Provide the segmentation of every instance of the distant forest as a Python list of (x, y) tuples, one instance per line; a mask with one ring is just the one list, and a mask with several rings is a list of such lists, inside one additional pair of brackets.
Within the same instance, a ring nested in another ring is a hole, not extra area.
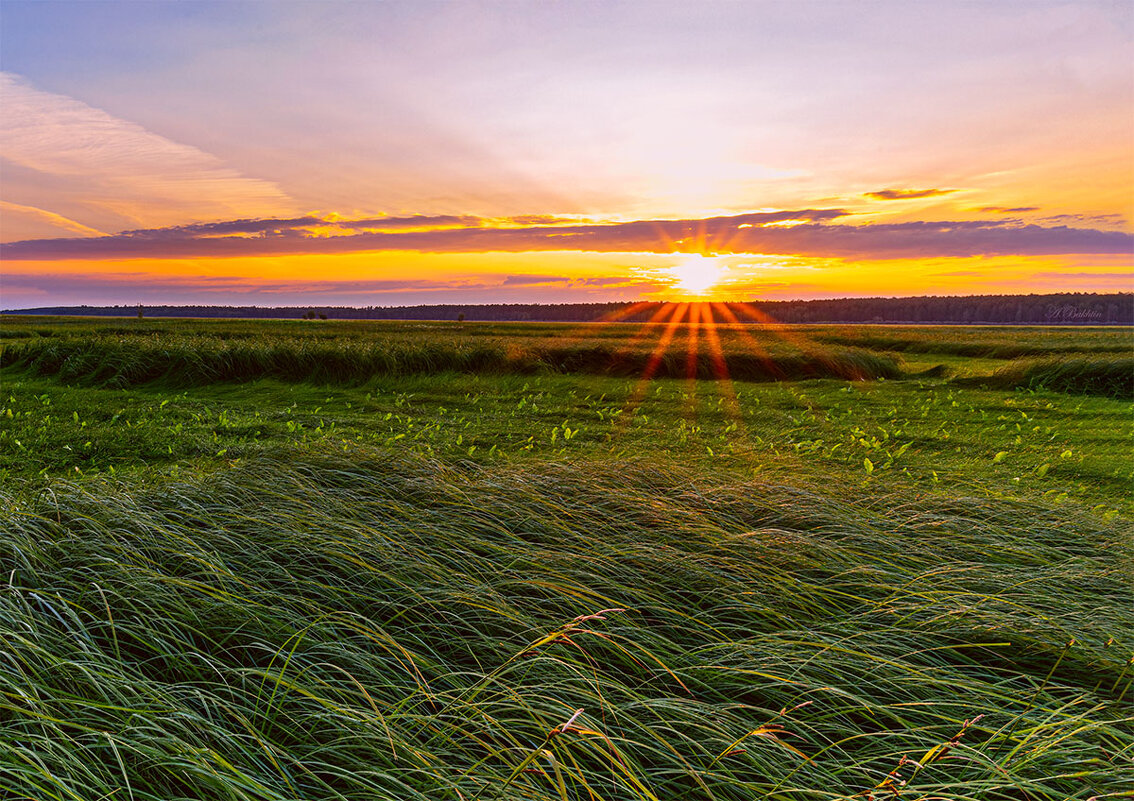
[[(853, 298), (801, 301), (764, 301), (726, 304), (741, 322), (822, 323), (1082, 325), (1134, 325), (1134, 293), (1067, 293), (1063, 294), (884, 298)], [(231, 306), (68, 306), (3, 311), (9, 314), (115, 316), (178, 317), (215, 318), (302, 318), (337, 319), (591, 322), (612, 319), (634, 322), (650, 321), (663, 303), (619, 303), (425, 305), (394, 307), (337, 307), (315, 306), (289, 307)]]

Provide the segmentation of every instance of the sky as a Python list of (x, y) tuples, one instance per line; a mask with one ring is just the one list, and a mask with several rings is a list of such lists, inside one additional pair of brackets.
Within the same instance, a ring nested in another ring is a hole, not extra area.
[(703, 298), (744, 300), (875, 296), (1134, 291), (1134, 5), (1127, 2), (831, 1), (391, 2), (0, 1), (0, 309), (87, 304), (388, 305), (653, 300)]

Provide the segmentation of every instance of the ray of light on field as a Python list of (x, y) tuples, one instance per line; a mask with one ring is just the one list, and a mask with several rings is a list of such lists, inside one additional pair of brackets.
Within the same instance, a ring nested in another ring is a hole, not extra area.
[(713, 309), (723, 305), (706, 303), (702, 306), (702, 315), (706, 319), (705, 332), (710, 349), (710, 356), (718, 390), (723, 395), (726, 405), (726, 412), (743, 431), (743, 416), (734, 384), (729, 373), (724, 351), (718, 331), (719, 326), (713, 314)]

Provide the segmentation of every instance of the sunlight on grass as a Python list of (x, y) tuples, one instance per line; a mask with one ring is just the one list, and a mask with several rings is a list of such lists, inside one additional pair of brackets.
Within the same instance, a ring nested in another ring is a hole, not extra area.
[[(1129, 464), (1131, 418), (1123, 331), (1058, 331), (1041, 345), (1031, 331), (742, 325), (755, 312), (735, 303), (662, 304), (649, 324), (569, 325), (409, 324), (204, 321), (34, 321), (0, 340), (0, 565), (0, 643), (0, 786), (18, 798), (436, 799), (786, 799), (948, 798), (957, 801), (1051, 801), (1123, 794), (1134, 739)], [(966, 370), (909, 370), (903, 353), (966, 361)]]

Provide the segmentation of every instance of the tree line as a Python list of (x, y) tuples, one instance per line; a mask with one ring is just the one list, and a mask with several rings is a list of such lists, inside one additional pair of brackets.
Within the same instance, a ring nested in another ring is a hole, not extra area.
[[(897, 298), (847, 298), (822, 300), (757, 301), (725, 304), (741, 322), (822, 323), (1082, 325), (1134, 325), (1134, 293), (1062, 293), (1054, 294), (909, 297)], [(219, 318), (293, 318), (310, 319), (590, 322), (613, 319), (631, 322), (650, 321), (662, 310), (663, 303), (596, 303), (530, 304), (456, 304), (348, 307), (340, 306), (237, 306), (165, 305), (65, 306), (3, 311), (7, 314), (122, 316)]]

